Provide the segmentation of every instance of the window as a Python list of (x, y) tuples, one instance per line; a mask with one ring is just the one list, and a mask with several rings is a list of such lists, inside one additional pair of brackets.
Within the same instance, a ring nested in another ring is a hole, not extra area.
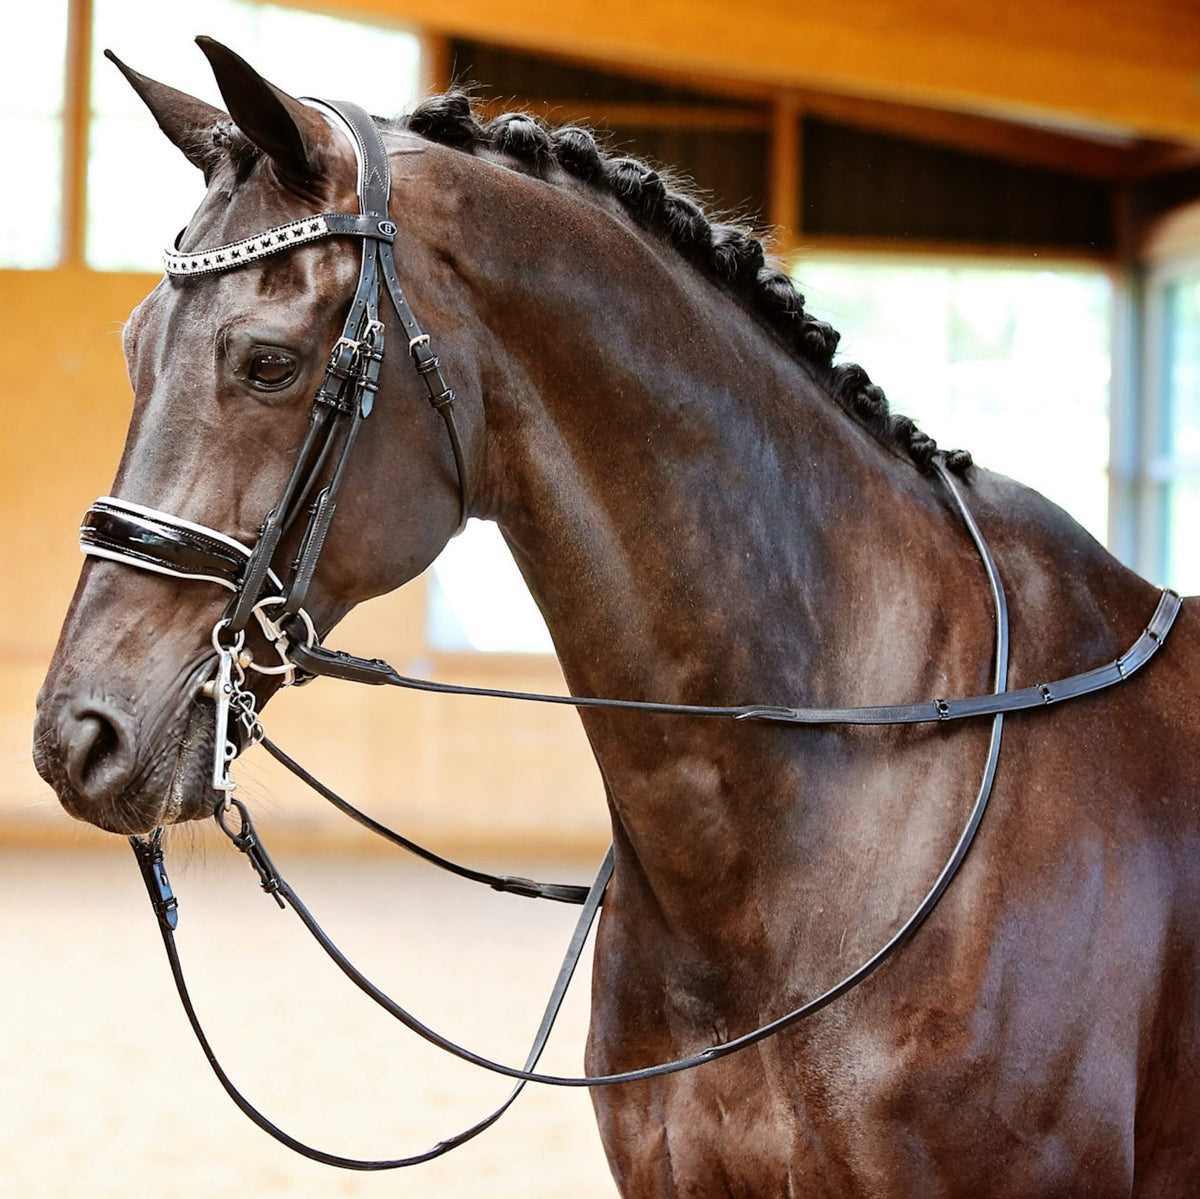
[(1200, 558), (1195, 549), (1195, 533), (1200, 524), (1200, 266), (1172, 280), (1164, 289), (1163, 302), (1162, 347), (1164, 384), (1161, 457), (1156, 475), (1165, 483), (1165, 508), (1163, 524), (1164, 574), (1173, 587), (1190, 594), (1200, 591)]
[(861, 363), (888, 396), (894, 409), (913, 417), (942, 447), (968, 449), (980, 465), (1026, 482), (1066, 509), (1103, 543), (1108, 532), (1108, 507), (1111, 279), (1101, 270), (1069, 267), (1037, 268), (926, 262), (918, 264), (865, 256), (805, 257), (793, 271), (810, 310), (842, 332), (839, 359)]
[(37, 4), (12, 5), (5, 10), (5, 41), (8, 48), (0, 75), (0, 143), (5, 147), (7, 184), (0, 192), (0, 267), (43, 268), (54, 266), (61, 256), (62, 207), (63, 115), (67, 29), (67, 0), (42, 0)]
[(1148, 370), (1146, 428), (1147, 460), (1142, 468), (1147, 540), (1144, 552), (1146, 570), (1169, 586), (1190, 594), (1200, 591), (1200, 558), (1195, 549), (1195, 531), (1200, 522), (1200, 261), (1194, 253), (1165, 262), (1151, 276), (1147, 292), (1146, 342)]
[(352, 100), (379, 115), (395, 115), (413, 103), (419, 88), (419, 39), (407, 32), (274, 5), (227, 0), (192, 0), (187, 4), (163, 4), (153, 0), (96, 0), (94, 17), (87, 234), (87, 264), (100, 269), (160, 271), (161, 253), (192, 214), (203, 193), (202, 175), (166, 142), (147, 110), (102, 51), (109, 47), (131, 67), (218, 106), (222, 104), (205, 57), (193, 43), (196, 34), (210, 32), (243, 56), (270, 81), (292, 93)]
[(434, 649), (544, 653), (554, 652), (550, 635), (495, 523), (471, 520), (461, 536), (451, 541), (432, 567), (426, 636)]

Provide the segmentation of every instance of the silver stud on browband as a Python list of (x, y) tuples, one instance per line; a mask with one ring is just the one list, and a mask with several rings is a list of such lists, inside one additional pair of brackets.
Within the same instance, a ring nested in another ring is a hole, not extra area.
[(164, 250), (163, 257), (166, 274), (175, 276), (221, 272), (232, 267), (244, 265), (296, 245), (331, 235), (332, 231), (324, 215), (313, 218), (308, 217), (280, 225), (241, 240), (206, 249), (196, 253), (182, 253), (173, 249)]

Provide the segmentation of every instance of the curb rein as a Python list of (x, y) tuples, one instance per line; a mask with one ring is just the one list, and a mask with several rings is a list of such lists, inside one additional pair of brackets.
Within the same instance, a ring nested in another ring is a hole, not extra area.
[[(933, 464), (983, 563), (996, 617), (993, 691), (987, 695), (914, 704), (847, 708), (798, 708), (762, 705), (722, 707), (541, 694), (445, 684), (401, 675), (385, 662), (324, 649), (303, 606), (332, 519), (353, 443), (372, 410), (384, 353), (384, 326), (378, 315), (382, 280), (405, 334), (413, 363), (447, 432), (459, 485), (459, 532), (469, 516), (470, 496), (463, 450), (453, 411), (453, 393), (401, 290), (392, 250), (396, 227), (388, 217), (389, 171), (383, 140), (368, 114), (356, 105), (307, 100), (352, 138), (358, 165), (359, 214), (326, 213), (285, 224), (239, 241), (195, 253), (165, 252), (165, 271), (176, 278), (219, 273), (326, 236), (353, 236), (363, 239), (360, 275), (347, 318), (314, 399), (308, 431), (283, 491), (251, 548), (211, 528), (113, 497), (102, 497), (86, 512), (79, 534), (83, 553), (169, 576), (215, 582), (234, 594), (212, 633), (217, 668), (202, 692), (214, 701), (215, 736), (212, 787), (220, 796), (213, 813), (219, 827), (255, 869), (262, 887), (281, 908), (290, 906), (320, 946), (355, 985), (410, 1030), (455, 1057), (516, 1081), (501, 1105), (474, 1125), (417, 1155), (387, 1160), (346, 1158), (310, 1147), (274, 1125), (239, 1092), (217, 1059), (191, 1002), (174, 938), (179, 908), (165, 870), (161, 827), (147, 837), (130, 838), (158, 923), (175, 983), (190, 1024), (215, 1075), (238, 1108), (269, 1135), (303, 1156), (334, 1166), (365, 1171), (392, 1169), (431, 1160), (477, 1136), (504, 1115), (528, 1082), (569, 1087), (605, 1086), (658, 1078), (722, 1058), (774, 1035), (817, 1012), (862, 982), (912, 936), (935, 907), (964, 860), (982, 820), (994, 782), (1005, 713), (1053, 705), (1123, 682), (1161, 646), (1182, 604), (1178, 594), (1165, 589), (1148, 626), (1125, 654), (1110, 664), (1051, 683), (1008, 692), (1009, 623), (1006, 600), (994, 558), (954, 481), (939, 458)], [(860, 967), (821, 994), (750, 1032), (667, 1063), (605, 1075), (571, 1078), (535, 1072), (613, 871), (611, 847), (590, 888), (489, 874), (452, 863), (374, 820), (327, 787), (266, 738), (245, 678), (247, 669), (282, 676), (284, 687), (320, 676), (443, 694), (486, 696), (572, 706), (801, 725), (934, 723), (991, 716), (991, 734), (981, 782), (965, 827), (931, 889), (898, 931)], [(346, 815), (434, 865), (508, 893), (582, 905), (573, 935), (523, 1068), (510, 1067), (467, 1050), (430, 1029), (358, 971), (329, 938), (272, 862), (230, 777), (230, 764), (246, 744), (257, 743)], [(262, 666), (244, 652), (245, 630), (253, 618), (281, 659), (278, 665)], [(306, 517), (297, 553), (283, 577), (271, 569), (280, 541)]]

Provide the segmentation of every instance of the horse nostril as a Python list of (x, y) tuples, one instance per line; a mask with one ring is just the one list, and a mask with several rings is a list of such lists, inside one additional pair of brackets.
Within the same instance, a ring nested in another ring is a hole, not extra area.
[(71, 786), (81, 798), (94, 801), (118, 797), (127, 788), (134, 766), (131, 738), (120, 714), (94, 705), (75, 713), (64, 731), (66, 773)]

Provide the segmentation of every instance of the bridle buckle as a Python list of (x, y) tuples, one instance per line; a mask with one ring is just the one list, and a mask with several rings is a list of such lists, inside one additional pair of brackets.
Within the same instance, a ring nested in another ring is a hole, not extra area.
[(332, 348), (326, 372), (344, 380), (352, 378), (361, 372), (361, 362), (363, 347), (363, 342), (346, 336), (342, 336), (337, 339)]

